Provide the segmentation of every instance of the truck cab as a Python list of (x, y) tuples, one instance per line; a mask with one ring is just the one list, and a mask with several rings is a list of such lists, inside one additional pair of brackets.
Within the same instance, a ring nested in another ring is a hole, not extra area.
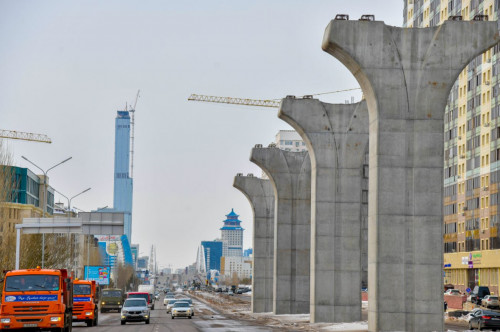
[(54, 331), (59, 331), (70, 332), (72, 328), (73, 294), (73, 285), (72, 280), (68, 277), (67, 270), (44, 269), (38, 268), (20, 270), (4, 271), (5, 275), (3, 286), (2, 299), (2, 303), (0, 307), (0, 331), (7, 331), (14, 330), (23, 331), (27, 331), (43, 329), (50, 329)]
[(101, 304), (100, 309), (101, 313), (103, 313), (112, 310), (116, 310), (120, 312), (123, 305), (124, 297), (123, 291), (120, 289), (103, 289), (101, 296)]
[(99, 289), (95, 281), (92, 281), (75, 279), (73, 284), (73, 300), (74, 306), (72, 320), (78, 322), (85, 322), (88, 327), (93, 326), (97, 326), (98, 322)]

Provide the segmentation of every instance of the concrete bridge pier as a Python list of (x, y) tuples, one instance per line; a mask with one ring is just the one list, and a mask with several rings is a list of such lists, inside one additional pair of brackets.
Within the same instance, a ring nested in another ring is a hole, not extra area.
[(368, 147), (368, 112), (365, 100), (359, 103), (338, 105), (323, 103), (316, 99), (298, 99), (288, 97), (282, 100), (279, 117), (292, 126), (301, 136), (306, 143), (311, 159), (311, 175), (312, 179), (311, 200), (312, 217), (311, 222), (311, 272), (310, 307), (311, 323), (322, 322), (351, 322), (361, 320), (361, 290), (363, 265), (366, 269), (367, 244), (362, 241), (366, 238), (366, 226), (362, 227), (362, 199), (367, 200), (367, 191), (363, 192), (363, 165)]
[(275, 196), (274, 239), (273, 310), (274, 314), (301, 314), (309, 312), (310, 235), (310, 199), (311, 177), (310, 159), (307, 152), (290, 152), (281, 150), (275, 147), (264, 148), (260, 145), (256, 145), (251, 154), (250, 160), (264, 170), (269, 177), (272, 184)]
[(233, 186), (242, 192), (247, 198), (252, 208), (254, 218), (253, 225), (253, 260), (251, 309), (253, 313), (271, 312), (273, 308), (273, 272), (274, 250), (274, 208), (275, 200), (274, 191), (272, 186), (270, 180), (262, 179), (252, 176), (245, 176), (238, 174), (234, 179)]
[(399, 28), (385, 25), (382, 21), (360, 21), (332, 20), (326, 29), (322, 47), (346, 66), (358, 80), (367, 101), (369, 113), (369, 217), (368, 255), (369, 331), (443, 331), (443, 199), (443, 118), (448, 95), (459, 74), (472, 59), (498, 42), (498, 22), (474, 21), (447, 21), (439, 26), (428, 28)]

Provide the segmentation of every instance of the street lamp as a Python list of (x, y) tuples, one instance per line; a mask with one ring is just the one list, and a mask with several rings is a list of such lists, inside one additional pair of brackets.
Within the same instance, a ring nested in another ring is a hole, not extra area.
[[(47, 183), (47, 173), (54, 168), (72, 159), (72, 157), (70, 157), (66, 159), (51, 167), (45, 171), (33, 162), (24, 156), (21, 156), (23, 159), (30, 163), (41, 171), (44, 175), (44, 182), (43, 180), (44, 190), (43, 211), (42, 218), (45, 218), (47, 201), (48, 190)], [(42, 237), (42, 268), (44, 268), (44, 264), (45, 244), (45, 235), (43, 232)]]
[[(54, 188), (55, 193), (56, 192), (68, 200), (68, 210), (67, 208), (68, 214), (68, 222), (70, 222), (71, 214), (71, 201), (78, 196), (79, 196), (88, 191), (92, 189), (89, 187), (81, 192), (69, 198)], [(71, 259), (73, 260), (73, 252), (75, 251), (71, 250)], [(73, 262), (73, 271), (74, 269), (75, 263)], [(73, 249), (73, 245), (70, 247)], [(70, 241), (71, 243), (71, 240)]]

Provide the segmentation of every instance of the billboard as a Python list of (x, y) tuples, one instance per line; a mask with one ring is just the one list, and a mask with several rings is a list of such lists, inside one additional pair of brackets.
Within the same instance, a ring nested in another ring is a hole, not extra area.
[(110, 279), (110, 267), (108, 266), (85, 266), (84, 274), (84, 278), (85, 280), (96, 281), (97, 284), (102, 285), (109, 285)]

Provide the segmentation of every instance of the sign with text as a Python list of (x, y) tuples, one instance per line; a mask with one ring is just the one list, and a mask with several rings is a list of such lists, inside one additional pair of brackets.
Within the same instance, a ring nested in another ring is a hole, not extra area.
[(84, 274), (84, 278), (85, 280), (96, 281), (97, 284), (104, 285), (109, 285), (110, 271), (110, 267), (108, 266), (85, 266)]

